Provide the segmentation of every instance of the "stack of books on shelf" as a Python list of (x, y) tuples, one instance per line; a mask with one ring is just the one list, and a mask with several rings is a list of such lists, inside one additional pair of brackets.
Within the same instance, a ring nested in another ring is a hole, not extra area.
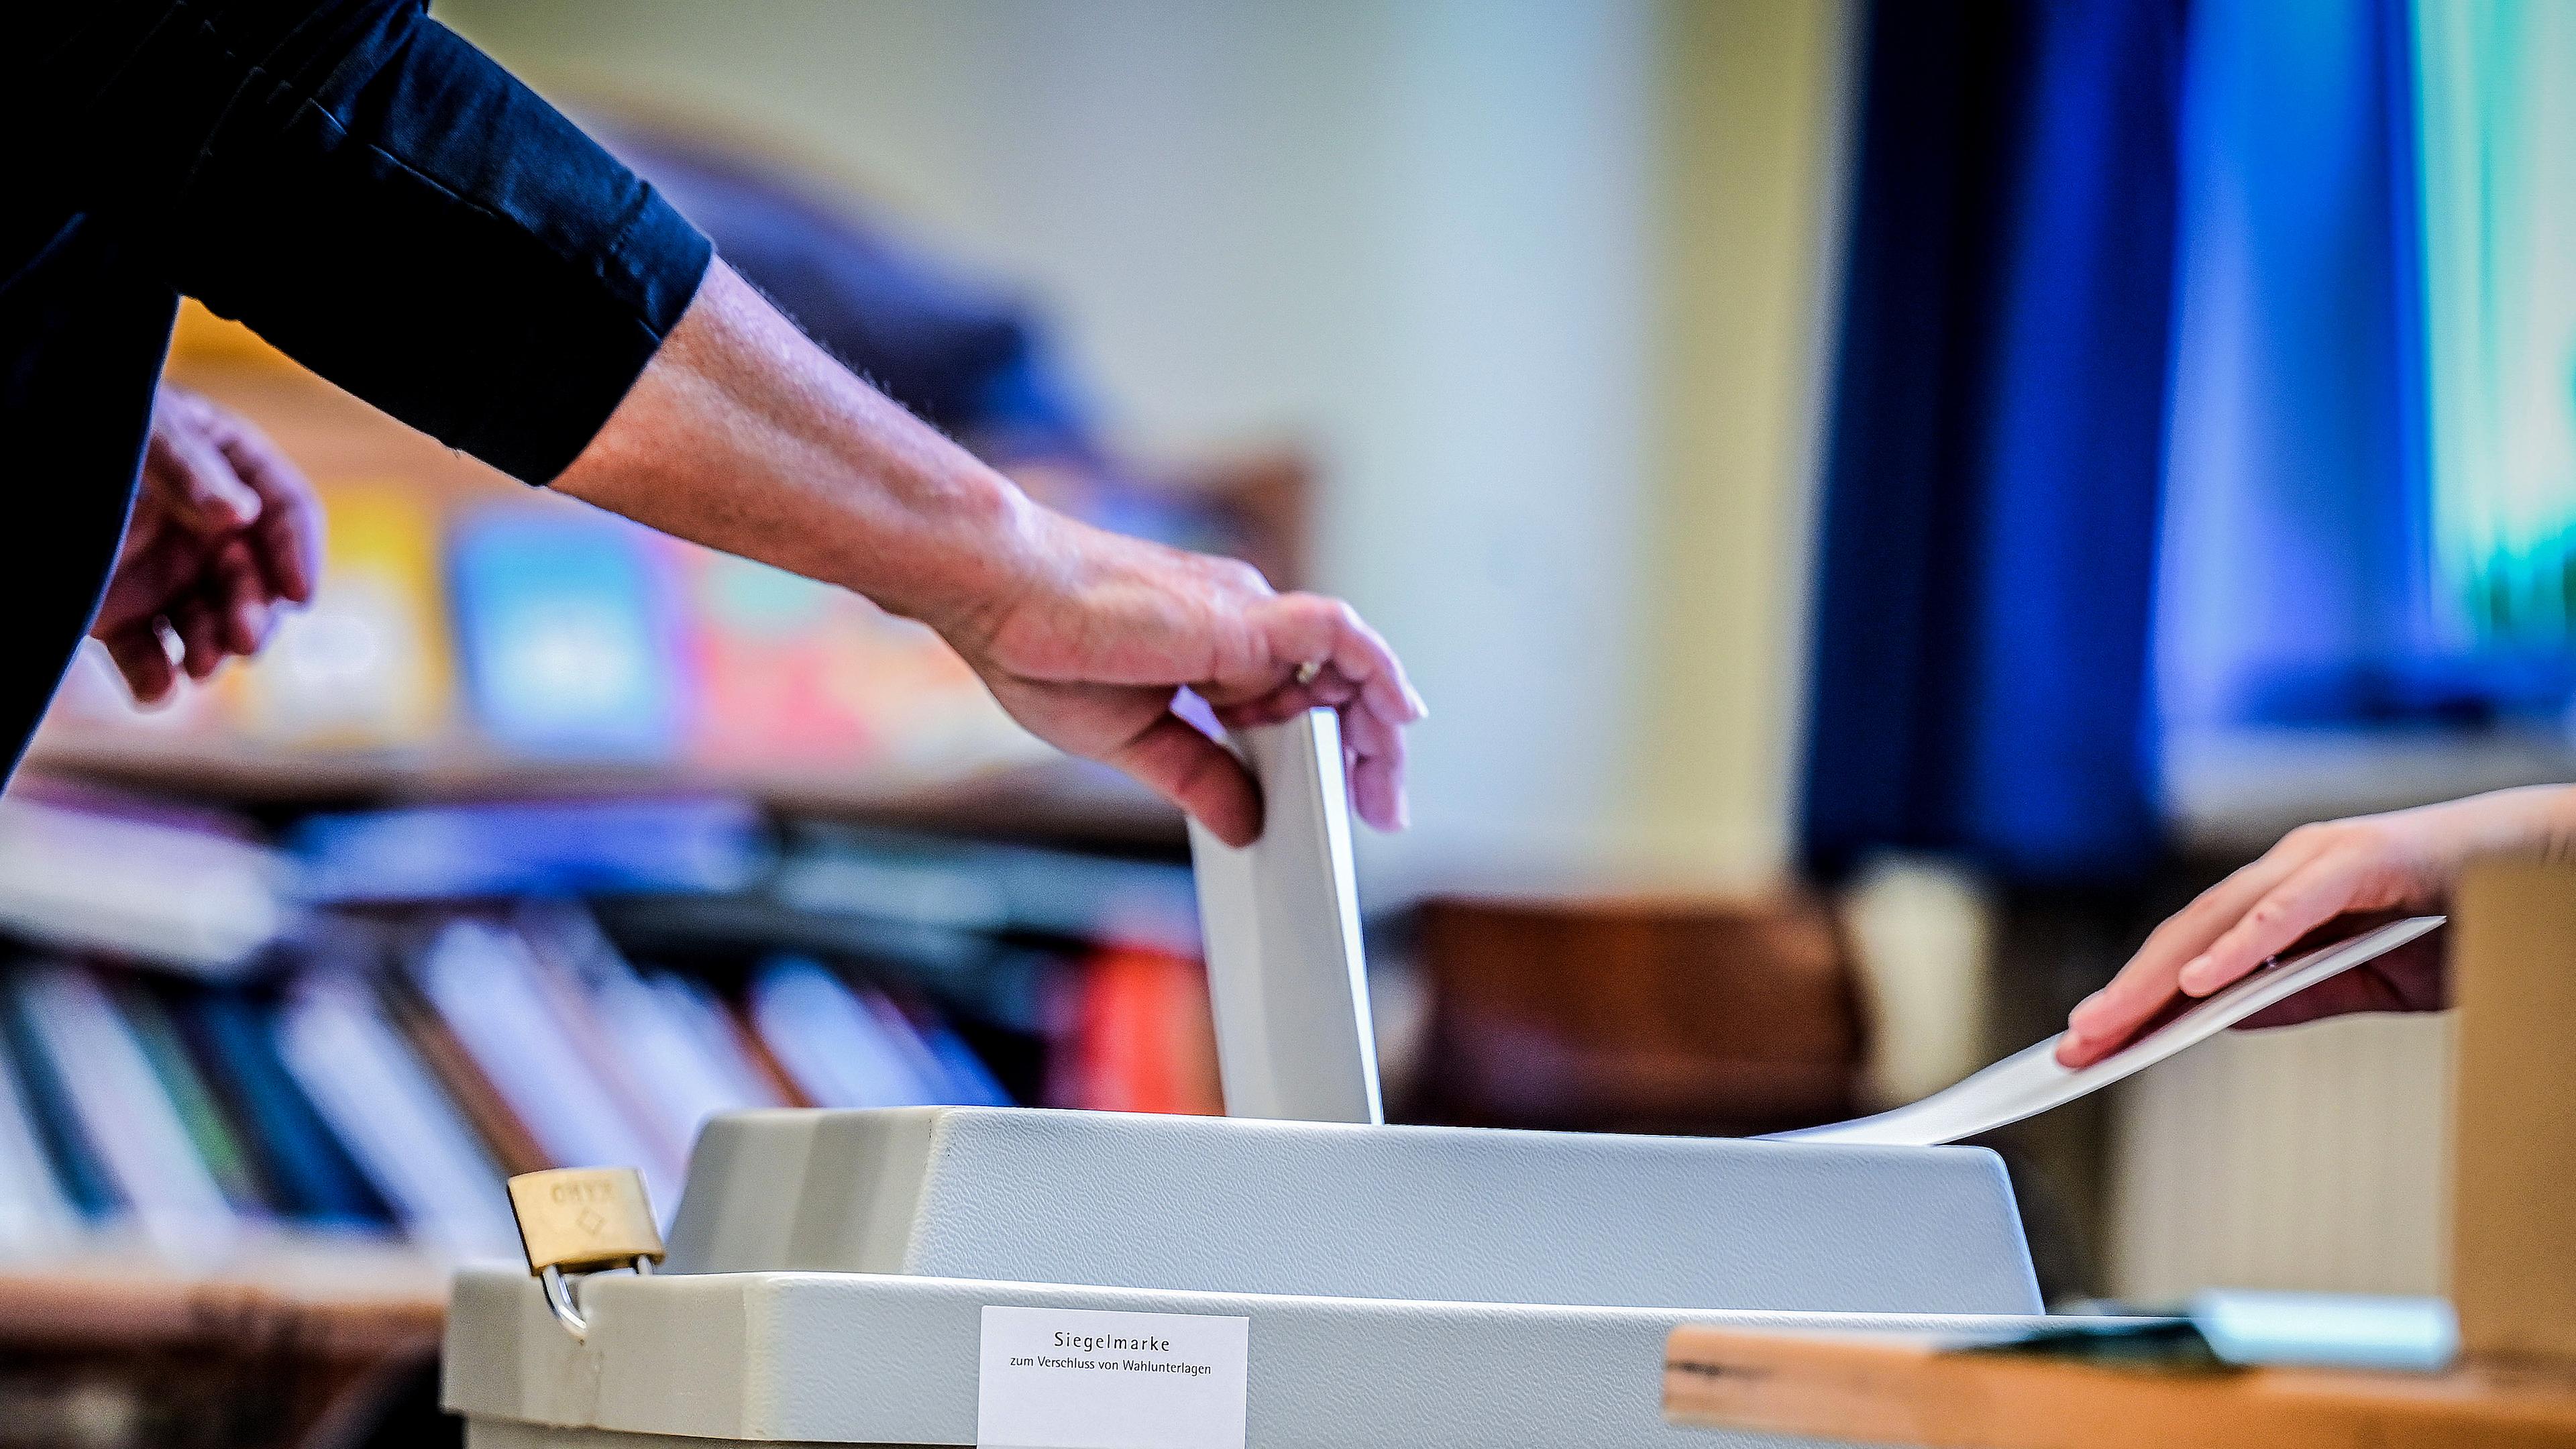
[(1186, 866), (772, 821), (734, 800), (716, 798), (454, 805), (305, 818), (268, 840), (236, 820), (88, 794), (21, 789), (0, 811), (0, 1266), (126, 1242), (179, 1266), (218, 1264), (290, 1238), (397, 1238), (444, 1259), (508, 1257), (516, 1245), (500, 1179), (550, 1165), (633, 1164), (664, 1214), (675, 1206), (693, 1135), (711, 1114), (754, 1107), (1019, 1103), (1182, 1113), (1220, 1110)]

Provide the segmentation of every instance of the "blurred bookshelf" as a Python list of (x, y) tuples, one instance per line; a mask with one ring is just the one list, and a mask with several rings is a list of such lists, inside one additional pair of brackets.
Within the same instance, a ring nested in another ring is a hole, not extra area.
[[(280, 626), (268, 652), (153, 712), (134, 709), (102, 660), (83, 655), (0, 809), (0, 1424), (0, 1443), (354, 1444), (404, 1394), (416, 1418), (453, 1264), (516, 1254), (501, 1178), (545, 1165), (636, 1164), (668, 1219), (697, 1124), (734, 1107), (995, 1103), (1191, 1113), (1220, 1110), (1184, 833), (1172, 811), (1109, 771), (1060, 758), (1015, 728), (934, 636), (821, 586), (674, 543), (488, 470), (388, 420), (191, 307), (169, 373), (257, 421), (313, 478), (330, 516), (322, 598)], [(1281, 572), (1294, 567), (1304, 470), (1282, 454), (1262, 454), (1177, 480), (1161, 506)]]

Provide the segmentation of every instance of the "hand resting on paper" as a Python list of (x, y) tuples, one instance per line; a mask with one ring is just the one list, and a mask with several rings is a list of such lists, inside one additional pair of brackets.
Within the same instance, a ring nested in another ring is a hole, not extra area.
[[(2113, 981), (2074, 1008), (2057, 1055), (2063, 1066), (2080, 1067), (2108, 1056), (2184, 998), (2207, 997), (2280, 954), (2341, 938), (2398, 916), (2444, 911), (2460, 871), (2475, 858), (2510, 853), (2576, 854), (2576, 787), (2544, 786), (2502, 791), (2426, 807), (2305, 826), (2292, 832), (2264, 856), (2221, 881), (2158, 927)], [(2437, 931), (2240, 1022), (2241, 1029), (2283, 1026), (2351, 1012), (2439, 1010), (2449, 1002), (2445, 934)]]

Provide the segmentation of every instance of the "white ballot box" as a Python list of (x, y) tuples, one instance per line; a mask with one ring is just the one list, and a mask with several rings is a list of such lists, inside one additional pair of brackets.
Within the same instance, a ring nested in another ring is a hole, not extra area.
[(1245, 853), (1198, 841), (1229, 1119), (975, 1108), (749, 1113), (715, 1119), (698, 1141), (661, 1273), (581, 1278), (557, 1308), (524, 1269), (468, 1270), (457, 1277), (447, 1335), (444, 1397), (480, 1448), (774, 1443), (988, 1445), (1035, 1449), (1712, 1444), (1764, 1442), (1666, 1425), (1659, 1402), (1665, 1336), (1681, 1322), (2012, 1333), (2042, 1311), (2007, 1177), (1992, 1153), (1959, 1147), (1733, 1141), (1379, 1125), (1335, 735), (1318, 714), (1244, 742), (1270, 793), (1265, 841)]

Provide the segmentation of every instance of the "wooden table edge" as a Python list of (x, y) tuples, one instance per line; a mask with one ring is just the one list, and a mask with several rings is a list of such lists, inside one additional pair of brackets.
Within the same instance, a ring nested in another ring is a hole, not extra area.
[(2576, 1446), (2576, 1376), (2563, 1366), (2472, 1365), (2432, 1375), (2289, 1368), (2180, 1370), (2109, 1365), (2031, 1354), (1950, 1351), (1957, 1344), (1920, 1336), (1764, 1332), (1686, 1323), (1668, 1336), (1663, 1386), (1664, 1412), (1676, 1424), (1941, 1449), (2169, 1449), (2176, 1444), (2243, 1449), (2465, 1449), (2469, 1446)]

